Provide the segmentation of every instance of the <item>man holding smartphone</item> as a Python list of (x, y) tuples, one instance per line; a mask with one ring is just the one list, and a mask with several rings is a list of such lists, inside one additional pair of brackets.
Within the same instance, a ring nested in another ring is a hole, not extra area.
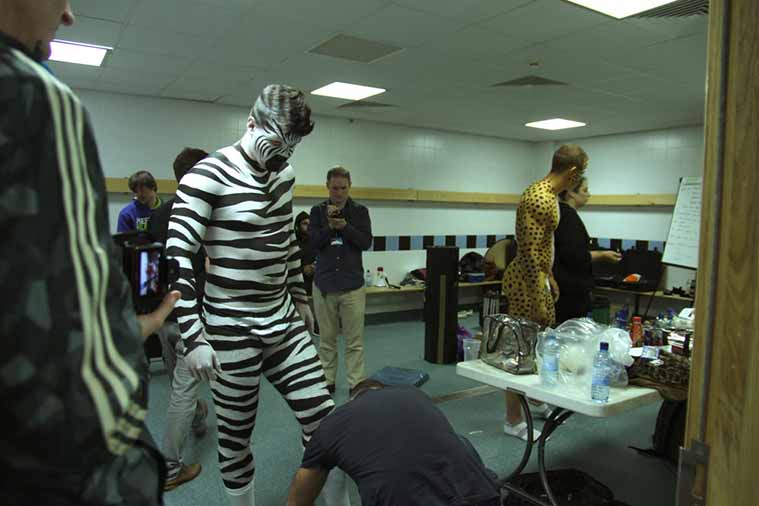
[(0, 360), (0, 399), (5, 413), (0, 445), (3, 503), (17, 506), (102, 504), (151, 506), (162, 504), (163, 459), (145, 429), (147, 366), (142, 346), (144, 337), (156, 331), (171, 310), (180, 293), (170, 292), (156, 311), (136, 318), (128, 285), (109, 233), (105, 184), (92, 129), (83, 106), (71, 89), (53, 76), (41, 63), (50, 56), (50, 44), (59, 25), (72, 25), (75, 19), (68, 0), (0, 0), (0, 154), (0, 168), (7, 191), (0, 193), (0, 285), (0, 341), (4, 344)]
[(367, 208), (349, 198), (351, 179), (350, 172), (341, 166), (335, 166), (327, 172), (327, 184), (329, 199), (311, 209), (309, 232), (312, 246), (316, 253), (316, 269), (313, 291), (314, 308), (320, 329), (320, 342), (319, 353), (330, 392), (334, 395), (337, 366), (337, 336), (341, 326), (346, 344), (345, 355), (348, 382), (351, 389), (366, 378), (363, 339), (365, 308), (365, 294), (362, 252), (369, 249), (372, 243), (371, 222)]

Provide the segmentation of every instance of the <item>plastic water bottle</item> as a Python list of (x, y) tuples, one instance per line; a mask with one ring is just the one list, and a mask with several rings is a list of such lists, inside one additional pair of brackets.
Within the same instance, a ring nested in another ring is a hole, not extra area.
[(608, 349), (610, 345), (606, 342), (601, 342), (599, 350), (594, 359), (592, 374), (591, 398), (594, 402), (601, 403), (608, 403), (610, 387), (610, 359)]
[(560, 346), (554, 334), (548, 334), (544, 343), (542, 362), (542, 367), (540, 373), (541, 381), (542, 385), (549, 387), (555, 387), (558, 383), (559, 360), (560, 354)]
[(383, 267), (379, 266), (377, 270), (374, 280), (374, 286), (379, 287), (387, 287), (389, 283), (385, 274)]
[(374, 279), (372, 271), (368, 268), (365, 273), (365, 277), (364, 278), (366, 287), (370, 287), (373, 286)]

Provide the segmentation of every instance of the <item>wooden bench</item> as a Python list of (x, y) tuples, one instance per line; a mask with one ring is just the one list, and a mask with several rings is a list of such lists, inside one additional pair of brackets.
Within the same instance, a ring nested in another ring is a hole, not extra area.
[[(366, 313), (371, 314), (390, 312), (400, 312), (418, 310), (423, 307), (425, 287), (421, 286), (405, 286), (400, 288), (378, 287), (366, 287), (367, 298)], [(501, 286), (501, 281), (467, 282), (459, 282), (459, 305), (467, 305), (480, 304), (482, 299), (482, 288)]]

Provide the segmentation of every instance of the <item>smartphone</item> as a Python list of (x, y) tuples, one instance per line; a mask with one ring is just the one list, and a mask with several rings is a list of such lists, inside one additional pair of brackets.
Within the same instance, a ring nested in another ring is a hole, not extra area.
[(137, 313), (147, 313), (156, 309), (164, 297), (170, 290), (170, 285), (177, 280), (179, 271), (178, 264), (176, 260), (166, 258), (163, 244), (155, 242), (153, 243), (136, 245), (128, 244), (124, 245), (124, 270), (129, 280), (132, 290), (132, 295), (135, 309)]

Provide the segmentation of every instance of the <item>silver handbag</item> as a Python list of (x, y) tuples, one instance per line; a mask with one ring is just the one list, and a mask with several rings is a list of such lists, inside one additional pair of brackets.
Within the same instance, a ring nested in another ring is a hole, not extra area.
[(533, 374), (535, 370), (536, 346), (538, 333), (541, 328), (538, 324), (529, 320), (520, 318), (514, 318), (506, 314), (493, 314), (485, 317), (483, 328), (483, 346), (482, 361), (512, 374)]

